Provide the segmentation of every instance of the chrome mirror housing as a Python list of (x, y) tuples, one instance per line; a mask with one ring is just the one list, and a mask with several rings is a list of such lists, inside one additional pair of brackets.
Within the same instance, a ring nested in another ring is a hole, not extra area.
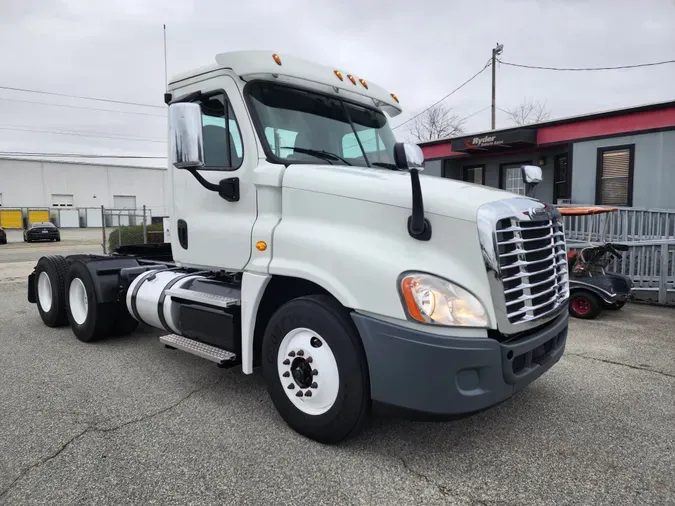
[(169, 122), (171, 161), (176, 168), (183, 169), (198, 168), (204, 166), (204, 157), (202, 123), (200, 106), (195, 103), (176, 103), (169, 106)]
[(421, 148), (418, 145), (410, 143), (399, 143), (401, 142), (395, 144), (394, 149), (394, 157), (397, 168), (402, 169), (415, 169), (419, 171), (424, 170), (424, 155)]

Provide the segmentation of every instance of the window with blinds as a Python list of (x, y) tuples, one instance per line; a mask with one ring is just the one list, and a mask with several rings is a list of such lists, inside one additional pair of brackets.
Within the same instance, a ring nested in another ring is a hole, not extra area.
[(619, 148), (601, 149), (598, 150), (598, 169), (596, 195), (596, 203), (604, 205), (630, 206), (632, 203), (632, 190), (633, 146)]

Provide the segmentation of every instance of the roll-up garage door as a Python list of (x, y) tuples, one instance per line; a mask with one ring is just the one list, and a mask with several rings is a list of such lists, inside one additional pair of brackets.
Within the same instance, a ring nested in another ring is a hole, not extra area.
[(45, 222), (50, 222), (50, 215), (49, 210), (45, 209), (28, 209), (28, 223)]
[(23, 228), (23, 222), (22, 211), (19, 209), (0, 209), (0, 225), (4, 228), (15, 228), (19, 229)]

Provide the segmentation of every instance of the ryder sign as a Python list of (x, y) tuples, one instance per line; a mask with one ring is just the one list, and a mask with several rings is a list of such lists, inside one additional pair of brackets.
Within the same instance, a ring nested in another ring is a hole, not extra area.
[(452, 139), (451, 144), (453, 151), (463, 152), (492, 150), (513, 147), (520, 147), (536, 145), (537, 130), (528, 128), (521, 128), (513, 130), (482, 134)]

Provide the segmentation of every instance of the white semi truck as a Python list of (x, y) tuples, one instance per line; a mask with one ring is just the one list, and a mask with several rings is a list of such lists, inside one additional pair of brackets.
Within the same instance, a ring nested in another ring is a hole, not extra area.
[[(110, 255), (47, 256), (40, 259), (28, 280), (28, 296), (48, 326), (70, 325), (76, 337), (84, 342), (132, 332), (139, 322), (165, 330), (159, 341), (168, 347), (197, 355), (224, 367), (240, 366), (245, 375), (260, 366), (273, 403), (285, 421), (298, 432), (320, 442), (335, 443), (359, 432), (375, 403), (438, 415), (463, 415), (483, 410), (508, 398), (547, 371), (563, 354), (568, 330), (568, 279), (562, 223), (557, 210), (531, 198), (454, 180), (419, 175), (424, 161), (420, 147), (396, 142), (387, 118), (401, 113), (398, 97), (369, 81), (345, 71), (270, 52), (244, 51), (218, 54), (214, 65), (176, 76), (164, 97), (169, 109), (169, 174), (170, 244), (118, 248)], [(535, 184), (538, 176), (524, 170), (527, 182)]]

